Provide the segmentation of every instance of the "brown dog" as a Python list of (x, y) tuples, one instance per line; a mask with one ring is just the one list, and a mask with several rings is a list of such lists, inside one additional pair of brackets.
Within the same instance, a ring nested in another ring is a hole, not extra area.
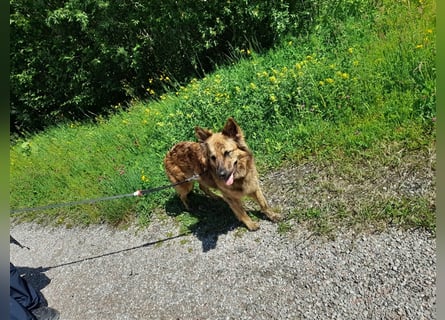
[[(250, 231), (259, 229), (259, 224), (251, 220), (244, 209), (241, 201), (244, 196), (249, 196), (259, 204), (262, 212), (271, 220), (275, 222), (280, 220), (281, 216), (270, 209), (260, 187), (253, 155), (246, 144), (242, 130), (233, 119), (229, 117), (221, 133), (217, 133), (195, 126), (195, 134), (200, 142), (181, 142), (177, 144), (169, 151), (164, 159), (164, 164), (167, 175), (172, 183), (179, 182), (199, 173), (198, 181), (200, 189), (213, 198), (219, 197), (208, 188), (218, 189), (221, 193), (223, 198), (230, 206), (238, 220), (245, 224)], [(187, 182), (174, 187), (188, 210), (187, 194), (193, 190), (193, 182)]]

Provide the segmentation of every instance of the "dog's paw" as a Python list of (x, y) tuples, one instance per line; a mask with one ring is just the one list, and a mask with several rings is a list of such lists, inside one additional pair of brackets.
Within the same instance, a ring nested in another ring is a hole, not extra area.
[(283, 220), (283, 216), (281, 214), (277, 213), (273, 213), (272, 215), (271, 213), (270, 220), (274, 222), (279, 222)]
[(282, 220), (283, 219), (282, 215), (278, 213), (271, 210), (266, 210), (262, 212), (273, 222), (278, 222)]
[(260, 224), (257, 222), (251, 221), (248, 223), (246, 223), (246, 227), (247, 227), (249, 231), (255, 231), (259, 229), (260, 228)]

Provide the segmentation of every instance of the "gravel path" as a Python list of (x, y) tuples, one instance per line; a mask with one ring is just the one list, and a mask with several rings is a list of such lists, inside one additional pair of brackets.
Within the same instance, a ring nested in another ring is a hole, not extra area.
[[(436, 238), (421, 229), (404, 231), (390, 226), (381, 232), (371, 232), (371, 228), (351, 228), (337, 233), (333, 240), (315, 236), (303, 225), (297, 225), (294, 218), (286, 222), (287, 232), (278, 232), (278, 225), (262, 219), (260, 231), (244, 232), (235, 221), (227, 225), (223, 231), (205, 231), (197, 229), (190, 235), (181, 235), (172, 215), (155, 214), (150, 226), (143, 228), (131, 227), (126, 230), (115, 229), (102, 225), (85, 228), (59, 228), (28, 223), (17, 224), (11, 223), (10, 233), (30, 251), (11, 244), (10, 259), (33, 285), (40, 289), (51, 306), (59, 310), (64, 320), (190, 319), (436, 319)], [(336, 203), (353, 207), (357, 204), (377, 202), (388, 197), (419, 196), (435, 203), (435, 153), (427, 154), (408, 154), (398, 165), (397, 170), (379, 166), (359, 168), (355, 171), (371, 175), (362, 179), (348, 179), (348, 175), (336, 174), (330, 167), (322, 168), (307, 164), (267, 174), (262, 182), (267, 197), (273, 207), (279, 207), (286, 218), (296, 211), (322, 206), (329, 213)], [(211, 223), (211, 219), (203, 222), (204, 228)], [(219, 209), (209, 209), (208, 213)]]
[(75, 320), (94, 319), (338, 319), (435, 319), (436, 303), (436, 240), (427, 233), (417, 230), (406, 231), (390, 228), (380, 233), (355, 235), (351, 232), (345, 232), (328, 241), (312, 235), (302, 227), (294, 226), (294, 232), (280, 235), (275, 224), (262, 220), (261, 229), (255, 232), (240, 233), (238, 229), (232, 229), (218, 235), (199, 237), (192, 234), (176, 237), (178, 231), (169, 220), (151, 222), (149, 228), (118, 230), (103, 226), (71, 229), (48, 227), (27, 223), (11, 226), (11, 234), (30, 249), (30, 251), (11, 244), (10, 259), (45, 296), (49, 305), (59, 310), (63, 319)]

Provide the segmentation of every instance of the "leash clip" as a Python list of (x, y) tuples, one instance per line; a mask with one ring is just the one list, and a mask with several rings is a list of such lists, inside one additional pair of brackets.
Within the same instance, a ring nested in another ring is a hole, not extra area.
[(199, 174), (195, 174), (184, 181), (188, 182), (198, 180), (198, 179), (200, 175)]
[(138, 190), (134, 192), (133, 195), (134, 196), (143, 196), (143, 194), (141, 190)]

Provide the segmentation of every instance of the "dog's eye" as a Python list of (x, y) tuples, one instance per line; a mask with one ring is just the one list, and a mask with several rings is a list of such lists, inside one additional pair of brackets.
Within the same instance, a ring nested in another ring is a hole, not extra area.
[(213, 155), (210, 157), (212, 161), (216, 161), (216, 157), (217, 156)]
[(224, 157), (230, 157), (232, 152), (233, 151), (225, 151), (224, 153)]

